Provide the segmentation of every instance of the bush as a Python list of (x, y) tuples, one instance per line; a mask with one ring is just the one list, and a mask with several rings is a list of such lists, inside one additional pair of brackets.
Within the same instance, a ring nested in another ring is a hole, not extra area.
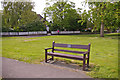
[(29, 23), (25, 25), (20, 26), (16, 28), (2, 27), (2, 32), (21, 32), (34, 31), (42, 31), (46, 30), (46, 28), (44, 24), (42, 23), (44, 22), (38, 21), (34, 21), (36, 22)]

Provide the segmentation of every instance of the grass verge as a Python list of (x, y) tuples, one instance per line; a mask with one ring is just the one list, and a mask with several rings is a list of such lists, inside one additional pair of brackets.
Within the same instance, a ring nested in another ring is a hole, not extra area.
[[(91, 50), (90, 61), (91, 71), (86, 73), (92, 77), (97, 78), (118, 78), (118, 41), (120, 38), (116, 35), (119, 35), (116, 33), (114, 34), (105, 34), (105, 37), (99, 37), (99, 35), (98, 34), (82, 35), (59, 35), (53, 36), (35, 37), (31, 38), (19, 37), (3, 37), (2, 40), (2, 56), (8, 58), (16, 59), (20, 61), (25, 61), (25, 62), (38, 64), (42, 61), (44, 61), (44, 49), (50, 47), (52, 47), (52, 41), (54, 41), (58, 43), (78, 44), (88, 45), (86, 44), (91, 43)], [(63, 60), (67, 60), (71, 61), (72, 60), (66, 59)], [(78, 62), (76, 59), (74, 62)], [(61, 59), (63, 58), (58, 58)], [(120, 72), (120, 69), (119, 70)]]

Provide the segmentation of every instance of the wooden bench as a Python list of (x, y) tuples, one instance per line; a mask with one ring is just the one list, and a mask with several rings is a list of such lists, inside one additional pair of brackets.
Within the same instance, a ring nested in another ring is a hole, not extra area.
[[(55, 43), (53, 40), (52, 48), (46, 48), (45, 51), (45, 62), (47, 63), (48, 60), (54, 60), (54, 56), (58, 57), (69, 58), (69, 59), (82, 60), (83, 62), (83, 70), (85, 70), (85, 66), (87, 65), (87, 67), (89, 67), (89, 63), (90, 49), (90, 45), (92, 44), (84, 45), (77, 45), (69, 44), (65, 44)], [(71, 48), (85, 49), (87, 49), (87, 51), (77, 51), (69, 50), (59, 49), (55, 49), (55, 47)], [(82, 56), (78, 55), (65, 54), (61, 53), (57, 53), (54, 51), (59, 51), (66, 52), (75, 53), (82, 54)], [(47, 55), (52, 56), (52, 58), (48, 59), (47, 60)], [(49, 49), (53, 50), (51, 51), (53, 52), (48, 52)], [(86, 65), (86, 60), (87, 60), (87, 64)]]

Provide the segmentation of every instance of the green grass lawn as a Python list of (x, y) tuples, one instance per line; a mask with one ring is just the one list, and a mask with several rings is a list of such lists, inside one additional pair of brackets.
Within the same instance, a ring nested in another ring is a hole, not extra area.
[[(39, 64), (41, 62), (39, 61), (44, 61), (44, 49), (52, 46), (52, 42), (55, 41), (56, 43), (60, 43), (77, 44), (83, 44), (88, 45), (86, 44), (91, 43), (91, 50), (90, 61), (91, 71), (86, 73), (92, 77), (97, 78), (118, 78), (118, 37), (116, 33), (114, 34), (105, 34), (105, 37), (99, 37), (99, 35), (98, 34), (82, 35), (59, 35), (53, 36), (35, 37), (31, 38), (19, 37), (3, 37), (2, 40), (2, 56), (5, 57), (15, 59), (26, 62)], [(73, 61), (77, 62), (79, 61), (75, 60)], [(64, 58), (60, 58), (58, 59), (62, 59)], [(63, 60), (67, 60), (69, 59), (65, 59)], [(81, 62), (80, 60), (79, 62)]]

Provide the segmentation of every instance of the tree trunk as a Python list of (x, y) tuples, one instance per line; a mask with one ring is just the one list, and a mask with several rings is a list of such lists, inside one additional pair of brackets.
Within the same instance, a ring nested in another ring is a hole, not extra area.
[(101, 23), (101, 28), (100, 33), (100, 37), (104, 37), (104, 24), (102, 20)]

